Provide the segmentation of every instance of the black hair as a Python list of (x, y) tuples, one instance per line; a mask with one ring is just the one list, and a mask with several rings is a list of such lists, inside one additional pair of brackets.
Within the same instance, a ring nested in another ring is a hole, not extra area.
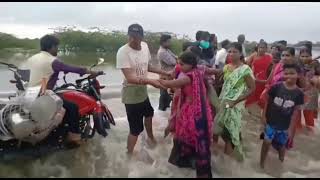
[(241, 37), (245, 40), (245, 35), (243, 34), (239, 34), (241, 35), (237, 35), (239, 36), (237, 38), (238, 42)]
[(171, 35), (166, 34), (162, 34), (160, 38), (160, 45), (170, 39), (171, 39)]
[(308, 53), (311, 57), (312, 55), (312, 50), (309, 48), (305, 46), (300, 50), (299, 54), (306, 53)]
[(40, 43), (41, 51), (49, 51), (51, 48), (59, 45), (59, 39), (56, 37), (52, 35), (47, 35), (43, 36), (40, 40)]
[(202, 56), (202, 52), (200, 48), (197, 46), (191, 46), (190, 51), (194, 53), (197, 57), (198, 59)]
[(216, 36), (215, 34), (210, 34), (209, 42), (213, 42)]
[(199, 41), (200, 41), (201, 37), (202, 37), (203, 31), (197, 31), (196, 34), (196, 40)]
[(236, 42), (232, 42), (229, 46), (229, 48), (233, 48), (237, 49), (241, 54), (242, 52), (242, 45), (240, 43)]
[(284, 64), (283, 67), (284, 71), (286, 69), (295, 69), (295, 70), (299, 75), (300, 71), (300, 67), (295, 63), (291, 64)]
[(279, 52), (281, 49), (280, 45), (277, 43), (275, 43), (271, 45), (271, 49), (272, 48), (274, 47), (278, 49)]
[(227, 38), (225, 41), (224, 39), (221, 43), (221, 47), (227, 49), (230, 43), (230, 42)]
[(188, 51), (183, 53), (179, 56), (179, 59), (184, 63), (190, 65), (192, 65), (192, 68), (195, 68), (196, 67), (198, 62), (197, 59), (197, 55), (192, 52)]
[(245, 36), (244, 34), (240, 34), (239, 36), (238, 34), (238, 38), (242, 37), (246, 37)]
[(287, 46), (287, 41), (283, 40), (281, 40), (276, 43), (283, 44), (281, 45)]
[(310, 41), (306, 41), (302, 44), (309, 49), (310, 49), (311, 52), (312, 50), (312, 42)]
[(267, 46), (268, 48), (268, 43), (262, 39), (261, 39), (258, 45), (258, 46), (263, 45)]
[(265, 45), (267, 48), (268, 46), (268, 45), (266, 41), (262, 40), (261, 39), (257, 46), (260, 47), (258, 46)]
[(244, 55), (240, 55), (240, 61), (244, 63), (245, 63), (245, 59)]
[(291, 47), (287, 47), (283, 50), (289, 52), (290, 55), (295, 56), (295, 48)]
[(210, 40), (210, 33), (207, 31), (203, 31), (201, 35), (201, 38), (199, 39), (204, 39), (209, 38)]
[(187, 41), (189, 42), (184, 42), (182, 45), (182, 51), (186, 51), (188, 47), (192, 45), (192, 42)]

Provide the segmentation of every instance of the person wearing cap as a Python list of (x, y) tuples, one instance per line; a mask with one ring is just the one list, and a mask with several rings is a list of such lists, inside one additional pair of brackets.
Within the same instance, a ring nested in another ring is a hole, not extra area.
[(167, 89), (162, 86), (158, 80), (147, 78), (147, 71), (163, 75), (170, 75), (172, 73), (150, 66), (149, 62), (151, 59), (151, 55), (147, 43), (142, 41), (144, 36), (144, 32), (142, 26), (138, 24), (131, 24), (128, 29), (128, 37), (129, 35), (128, 43), (124, 45), (118, 50), (116, 58), (116, 67), (122, 71), (124, 78), (122, 92), (122, 103), (124, 103), (129, 124), (130, 132), (128, 136), (127, 146), (128, 154), (132, 154), (139, 135), (143, 130), (145, 126), (148, 137), (147, 141), (155, 146), (156, 142), (152, 130), (152, 118), (154, 114), (154, 110), (149, 100), (147, 90), (147, 84), (151, 85), (157, 88)]

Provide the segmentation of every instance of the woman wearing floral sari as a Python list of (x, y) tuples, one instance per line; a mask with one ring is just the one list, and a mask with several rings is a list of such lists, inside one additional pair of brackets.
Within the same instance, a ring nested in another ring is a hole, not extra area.
[(231, 155), (235, 149), (238, 156), (241, 161), (244, 158), (241, 143), (241, 137), (240, 137), (242, 114), (245, 109), (245, 100), (255, 89), (255, 82), (253, 77), (253, 73), (249, 66), (245, 64), (241, 60), (241, 56), (242, 48), (241, 44), (235, 42), (231, 44), (228, 51), (228, 55), (232, 57), (232, 62), (224, 67), (224, 84), (219, 98), (221, 102), (221, 107), (215, 119), (214, 132), (215, 136), (221, 135), (225, 143), (225, 154)]
[(207, 88), (205, 82), (205, 74), (214, 74), (217, 72), (215, 69), (207, 68), (203, 66), (197, 66), (197, 58), (195, 54), (191, 52), (184, 52), (179, 58), (179, 62), (181, 66), (181, 72), (177, 80), (159, 80), (162, 85), (169, 88), (181, 88), (178, 98), (180, 98), (174, 102), (175, 112), (171, 118), (169, 123), (169, 127), (165, 130), (170, 130), (174, 135), (174, 144), (169, 158), (169, 162), (179, 167), (187, 167), (196, 169), (197, 177), (212, 177), (211, 170), (211, 154), (210, 149), (211, 139), (212, 117), (210, 104), (207, 95)]

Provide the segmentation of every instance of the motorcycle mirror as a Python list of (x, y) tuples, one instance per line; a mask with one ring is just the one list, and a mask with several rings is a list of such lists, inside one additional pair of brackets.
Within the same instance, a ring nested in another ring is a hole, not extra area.
[(105, 58), (99, 58), (98, 61), (97, 65), (99, 65), (103, 64), (105, 60), (103, 59)]
[(91, 66), (90, 69), (90, 70), (94, 67), (98, 65), (103, 64), (104, 60), (104, 58), (98, 58), (98, 59), (97, 63)]

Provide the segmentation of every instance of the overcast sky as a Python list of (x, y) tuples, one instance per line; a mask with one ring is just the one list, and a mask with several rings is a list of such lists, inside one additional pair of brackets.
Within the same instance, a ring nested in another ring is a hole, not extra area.
[(31, 38), (40, 37), (47, 33), (51, 33), (50, 27), (73, 25), (83, 28), (96, 26), (113, 30), (122, 30), (126, 31), (128, 26), (133, 23), (140, 23), (146, 30), (157, 31), (167, 31), (179, 34), (187, 34), (193, 39), (197, 30), (206, 30), (212, 33), (216, 33), (219, 41), (227, 38), (234, 41), (239, 33), (245, 33), (246, 39), (258, 41), (259, 39), (263, 39), (269, 42), (282, 39), (288, 40), (291, 44), (301, 40), (320, 41), (320, 3), (303, 3), (289, 2), (285, 3), (267, 2), (263, 3), (255, 2), (241, 2), (237, 3), (231, 2), (184, 2), (186, 3), (177, 2), (80, 2), (0, 2), (0, 32), (4, 32), (13, 34), (19, 37), (27, 37)]

